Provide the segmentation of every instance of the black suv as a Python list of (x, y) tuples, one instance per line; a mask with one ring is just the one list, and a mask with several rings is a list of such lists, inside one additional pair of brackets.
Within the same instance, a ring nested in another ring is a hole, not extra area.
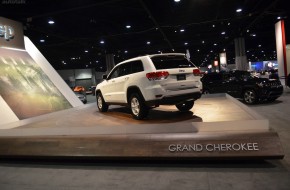
[(203, 86), (203, 94), (212, 93), (227, 93), (234, 97), (243, 99), (245, 103), (249, 104), (253, 104), (259, 101), (265, 100), (268, 101), (273, 101), (277, 99), (283, 92), (283, 87), (280, 81), (275, 79), (259, 78), (252, 76), (250, 72), (244, 71), (231, 71), (233, 72), (215, 73), (209, 73), (204, 75), (201, 79)]

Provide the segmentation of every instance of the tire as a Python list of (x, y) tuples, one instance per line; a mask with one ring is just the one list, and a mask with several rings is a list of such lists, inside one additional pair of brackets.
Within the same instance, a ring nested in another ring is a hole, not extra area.
[(255, 91), (251, 89), (248, 89), (244, 91), (243, 94), (243, 99), (246, 104), (255, 104), (257, 101), (257, 96)]
[(144, 101), (139, 94), (135, 93), (131, 95), (129, 100), (129, 104), (131, 112), (132, 115), (134, 119), (138, 120), (142, 120), (143, 119), (148, 115), (149, 109), (145, 104)]
[(185, 103), (177, 104), (176, 106), (179, 111), (184, 112), (188, 111), (193, 107), (194, 103), (194, 102), (192, 99), (191, 101), (183, 102)]
[(96, 94), (97, 106), (100, 112), (107, 112), (108, 108), (108, 106), (104, 100), (102, 95), (101, 92), (99, 92)]
[(203, 94), (210, 94), (209, 90), (205, 89), (204, 91), (203, 89)]

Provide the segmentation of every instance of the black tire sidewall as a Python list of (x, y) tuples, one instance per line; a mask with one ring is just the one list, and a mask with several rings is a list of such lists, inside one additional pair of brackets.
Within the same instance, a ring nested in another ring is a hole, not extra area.
[[(104, 100), (102, 95), (101, 92), (97, 92), (99, 93), (96, 93), (97, 106), (100, 112), (106, 112), (108, 110), (108, 106)], [(102, 102), (102, 108), (99, 107), (98, 100), (99, 96), (101, 98)]]
[[(176, 106), (179, 111), (184, 112), (189, 111), (194, 105), (194, 101), (192, 100), (193, 101), (188, 101), (181, 104), (177, 104)], [(186, 105), (181, 105), (184, 104)]]

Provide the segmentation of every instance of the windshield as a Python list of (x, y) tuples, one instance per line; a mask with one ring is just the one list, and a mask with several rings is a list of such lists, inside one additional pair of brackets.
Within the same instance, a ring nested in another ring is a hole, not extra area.
[(154, 65), (157, 70), (165, 69), (180, 68), (186, 68), (195, 67), (195, 65), (183, 56), (181, 55), (164, 56), (160, 55), (162, 56), (155, 56), (151, 58), (152, 61)]
[(252, 79), (255, 77), (253, 76), (252, 76), (250, 72), (245, 72), (247, 71), (243, 72), (235, 72), (235, 76), (240, 79), (243, 80), (247, 80)]

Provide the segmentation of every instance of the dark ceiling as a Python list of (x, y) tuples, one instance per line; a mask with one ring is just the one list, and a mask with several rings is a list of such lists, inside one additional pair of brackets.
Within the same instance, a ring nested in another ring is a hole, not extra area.
[[(227, 51), (228, 64), (234, 63), (234, 39), (240, 36), (244, 36), (248, 59), (252, 61), (275, 59), (275, 33), (274, 26), (279, 15), (285, 20), (286, 34), (286, 39), (289, 44), (290, 23), (287, 17), (290, 10), (286, 0), (182, 0), (178, 2), (171, 0), (51, 0), (19, 0), (13, 1), (1, 0), (0, 15), (4, 17), (22, 22), (25, 28), (24, 32), (40, 50), (53, 66), (56, 69), (89, 68), (94, 68), (98, 71), (105, 71), (105, 54), (115, 54), (115, 63), (135, 56), (163, 52), (184, 52), (189, 51), (191, 59), (196, 65), (206, 65), (216, 58), (220, 52)], [(236, 8), (242, 8), (242, 12), (236, 13)], [(52, 19), (55, 24), (47, 24)], [(125, 28), (128, 24), (132, 28)]]

